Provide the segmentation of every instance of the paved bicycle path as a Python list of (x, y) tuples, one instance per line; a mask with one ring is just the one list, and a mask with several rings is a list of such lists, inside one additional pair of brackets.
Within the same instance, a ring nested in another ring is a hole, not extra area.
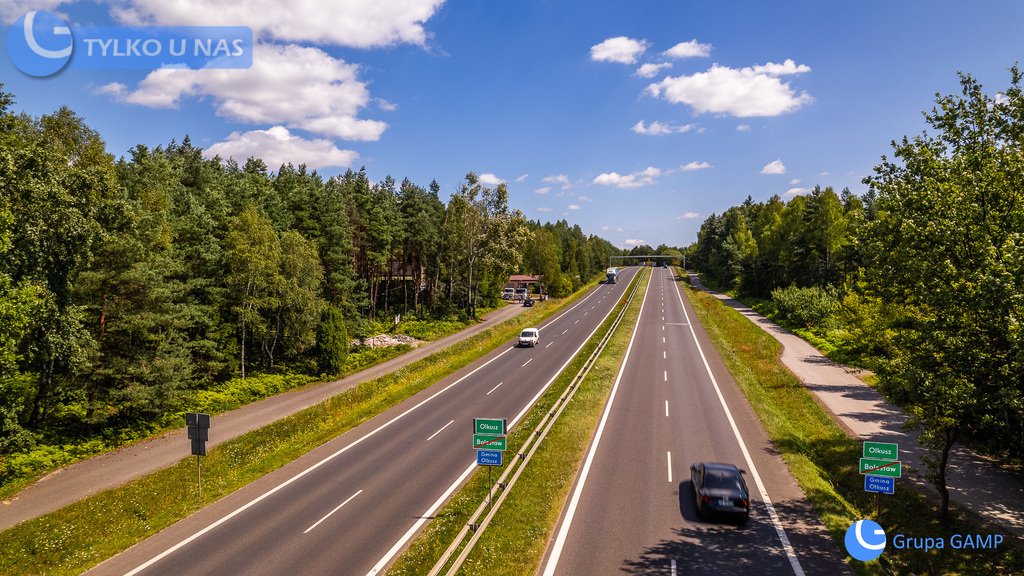
[[(52, 472), (8, 499), (0, 501), (0, 532), (19, 523), (59, 509), (86, 497), (121, 485), (139, 477), (170, 466), (192, 454), (185, 427), (167, 432), (151, 439), (92, 457)], [(425, 344), (387, 361), (341, 379), (279, 394), (215, 416), (207, 445), (207, 449), (295, 413), (364, 382), (396, 370), (519, 314), (525, 308), (512, 304), (489, 313), (478, 323), (459, 332)]]
[[(830, 360), (804, 340), (780, 327), (737, 300), (704, 287), (695, 274), (689, 274), (693, 285), (722, 300), (772, 336), (783, 345), (782, 361), (833, 415), (837, 422), (853, 436), (867, 440), (899, 443), (899, 459), (903, 464), (903, 477), (932, 490), (932, 485), (924, 478), (925, 469), (921, 458), (926, 451), (918, 445), (918, 432), (904, 428), (907, 418), (902, 409), (886, 402), (879, 392), (855, 376), (855, 370)], [(1020, 537), (1024, 537), (1024, 483), (1020, 478), (970, 449), (958, 444), (951, 451), (947, 474), (947, 481), (951, 501), (988, 521), (994, 522)]]

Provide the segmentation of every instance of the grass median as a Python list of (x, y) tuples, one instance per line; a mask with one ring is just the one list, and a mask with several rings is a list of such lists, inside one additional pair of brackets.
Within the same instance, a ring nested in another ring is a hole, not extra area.
[(57, 511), (20, 524), (0, 533), (0, 573), (8, 576), (46, 574), (61, 575), (79, 573), (342, 434), (476, 360), (516, 336), (522, 326), (536, 324), (564, 309), (594, 286), (592, 282), (568, 299), (549, 301), (394, 372), (359, 385), (314, 406), (213, 448), (203, 460), (203, 489), (201, 498), (196, 490), (194, 458), (187, 458), (171, 467), (91, 497)]
[[(597, 424), (627, 346), (632, 326), (636, 324), (643, 292), (651, 276), (637, 274), (633, 282), (641, 282), (637, 295), (609, 343), (535, 454), (468, 558), (460, 573), (496, 576), (518, 576), (535, 573)], [(426, 575), (468, 521), (487, 491), (487, 471), (477, 470), (461, 491), (447, 503), (405, 553), (397, 559), (388, 572), (389, 576)], [(509, 454), (515, 454), (540, 422), (593, 351), (625, 301), (624, 295), (601, 328), (509, 436)]]
[(874, 518), (886, 529), (890, 544), (879, 560), (866, 563), (850, 560), (850, 566), (859, 574), (1024, 574), (1024, 556), (1021, 549), (1007, 543), (995, 550), (945, 548), (928, 552), (894, 548), (891, 544), (895, 533), (916, 537), (943, 537), (947, 543), (951, 534), (992, 533), (959, 515), (948, 528), (941, 525), (936, 504), (905, 482), (900, 482), (894, 495), (881, 496), (880, 516), (875, 516), (875, 497), (864, 492), (863, 478), (858, 471), (861, 442), (848, 436), (802, 384), (780, 361), (781, 345), (769, 334), (713, 296), (686, 286), (685, 291), (701, 323), (733, 377), (753, 408), (805, 494), (841, 550), (847, 528), (857, 519)]

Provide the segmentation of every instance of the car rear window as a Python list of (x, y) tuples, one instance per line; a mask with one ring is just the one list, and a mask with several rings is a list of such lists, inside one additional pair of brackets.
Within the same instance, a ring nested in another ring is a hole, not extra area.
[(713, 489), (731, 489), (740, 490), (741, 487), (737, 476), (729, 472), (707, 471), (705, 475), (704, 483), (705, 487)]

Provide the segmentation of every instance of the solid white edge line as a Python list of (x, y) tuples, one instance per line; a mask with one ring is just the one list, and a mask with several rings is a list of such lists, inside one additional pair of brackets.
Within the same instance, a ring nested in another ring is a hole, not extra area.
[[(374, 576), (384, 569), (415, 535), (425, 522), (431, 518), (434, 514), (475, 469), (477, 465), (475, 459), (458, 479), (452, 484), (410, 528), (375, 565), (367, 574), (367, 576)], [(524, 407), (508, 424), (508, 428), (513, 428), (525, 415), (560, 375), (604, 323), (615, 307), (613, 305), (602, 319), (550, 379)], [(568, 310), (554, 320), (556, 320), (570, 311)], [(581, 305), (582, 301), (573, 307)]]
[(315, 528), (349, 502), (364, 491), (361, 489), (355, 493), (336, 507), (323, 517), (304, 531), (303, 534), (306, 534)]
[(667, 459), (668, 479), (668, 483), (672, 483), (673, 479), (672, 472), (672, 467), (671, 452), (667, 450)]
[(787, 557), (796, 576), (801, 576), (805, 574), (785, 531), (746, 446), (737, 425), (703, 351), (688, 315), (679, 286), (675, 285), (676, 293), (683, 310), (685, 318), (704, 366), (719, 399), (735, 437), (739, 445), (749, 471), (756, 484)]
[(426, 439), (427, 443), (439, 434), (454, 422), (454, 420), (451, 420), (430, 436)]
[[(125, 576), (134, 576), (157, 562), (267, 498), (343, 453), (356, 446), (432, 400), (463, 381), (507, 353), (515, 349), (513, 345), (468, 373), (382, 425), (295, 475), (193, 534), (124, 575)], [(598, 291), (595, 291), (541, 327), (548, 326), (584, 303)]]
[(566, 541), (571, 524), (583, 490), (606, 424), (636, 336), (650, 284), (649, 282), (641, 304), (640, 311), (622, 362), (611, 391), (586, 459), (580, 473), (579, 480), (574, 490), (566, 511), (565, 516), (556, 538), (542, 576), (553, 576)]

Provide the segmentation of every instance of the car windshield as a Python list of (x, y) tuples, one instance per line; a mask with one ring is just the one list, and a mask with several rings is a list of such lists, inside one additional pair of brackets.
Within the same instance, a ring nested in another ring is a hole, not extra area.
[(710, 489), (726, 489), (740, 491), (741, 489), (738, 476), (733, 473), (722, 471), (708, 471), (705, 473), (704, 486)]
[(531, 330), (525, 330), (521, 333), (521, 337), (530, 337), (535, 336), (535, 332)]

